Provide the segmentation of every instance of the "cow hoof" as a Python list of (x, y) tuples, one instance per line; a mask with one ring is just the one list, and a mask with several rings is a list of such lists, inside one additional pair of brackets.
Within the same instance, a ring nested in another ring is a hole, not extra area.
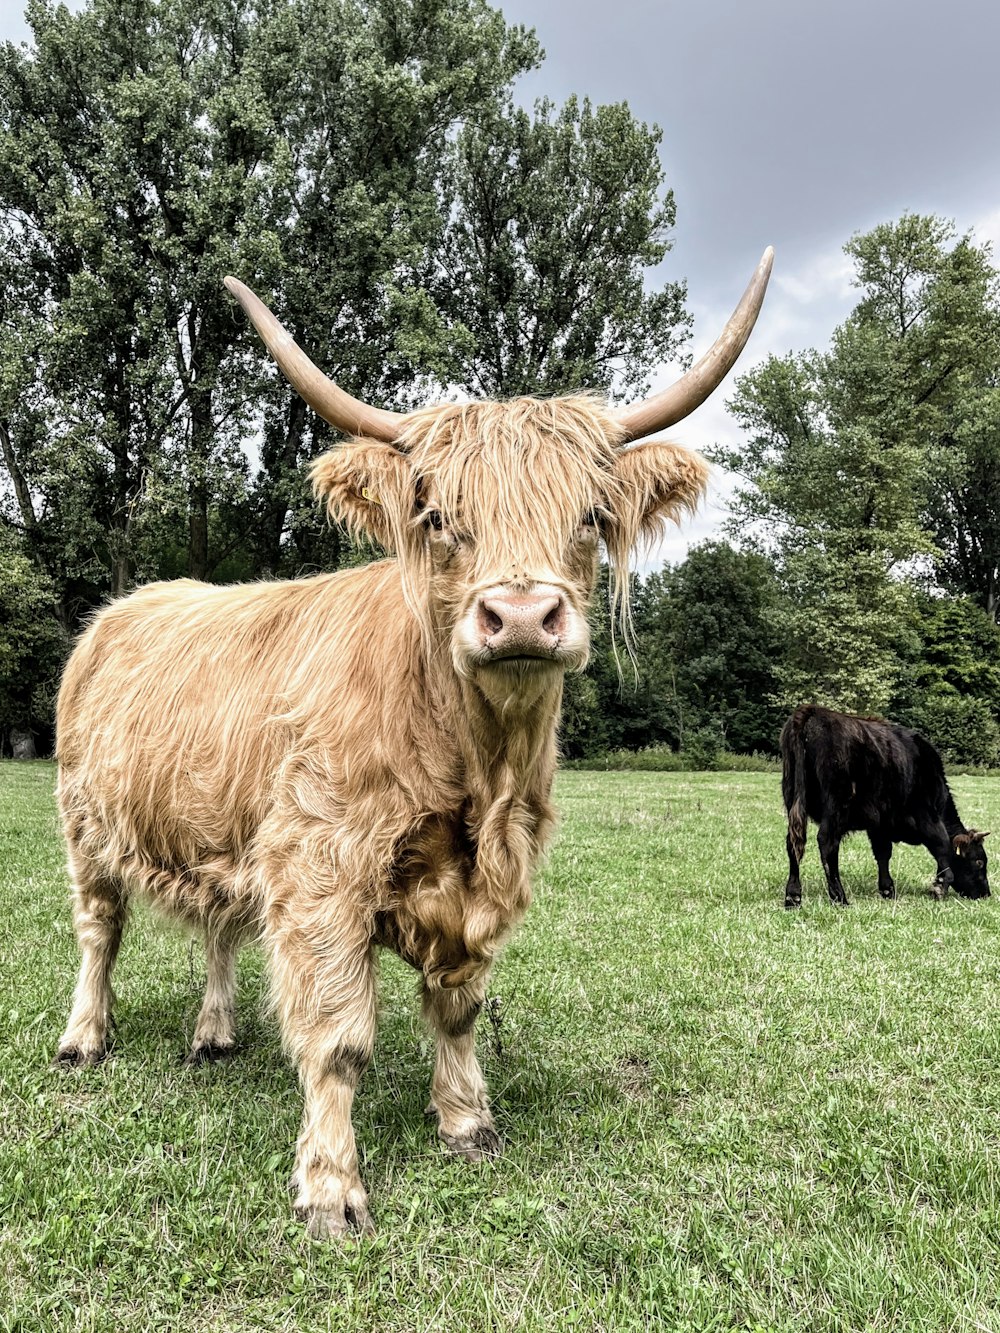
[(375, 1230), (364, 1189), (351, 1190), (349, 1199), (342, 1204), (327, 1206), (297, 1202), (292, 1207), (297, 1219), (304, 1223), (309, 1237), (318, 1241), (347, 1239), (353, 1236), (372, 1236)]
[(448, 1151), (473, 1163), (480, 1163), (483, 1159), (499, 1156), (502, 1149), (502, 1139), (492, 1126), (484, 1125), (458, 1135), (449, 1135), (444, 1133), (440, 1135)]
[(234, 1053), (236, 1048), (234, 1043), (226, 1045), (211, 1043), (206, 1043), (193, 1048), (182, 1059), (183, 1066), (189, 1068), (196, 1067), (208, 1063), (218, 1062), (230, 1058)]
[(295, 1209), (296, 1216), (305, 1223), (307, 1233), (312, 1240), (321, 1241), (341, 1240), (357, 1237), (374, 1235), (375, 1228), (367, 1208), (358, 1209), (348, 1206), (344, 1211), (315, 1208)]
[(53, 1067), (60, 1068), (95, 1066), (103, 1061), (107, 1054), (107, 1046), (99, 1049), (82, 1050), (74, 1046), (68, 1046), (59, 1050), (52, 1062)]
[(788, 910), (796, 909), (801, 907), (801, 897), (793, 898), (786, 897), (784, 904), (785, 909)]
[(893, 900), (897, 897), (895, 888), (889, 889), (880, 889), (879, 891), (882, 898), (886, 900)]

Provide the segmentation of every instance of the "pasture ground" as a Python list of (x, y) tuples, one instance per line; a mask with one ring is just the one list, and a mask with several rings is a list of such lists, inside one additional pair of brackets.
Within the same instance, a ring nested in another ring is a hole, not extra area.
[[(144, 1333), (148, 1330), (584, 1330), (923, 1330), (1000, 1330), (1000, 1032), (997, 902), (930, 901), (931, 859), (919, 849), (896, 852), (897, 903), (879, 900), (867, 840), (853, 839), (842, 858), (851, 909), (829, 906), (811, 837), (800, 914), (783, 911), (784, 823), (774, 774), (562, 773), (558, 785), (563, 824), (528, 917), (495, 972), (492, 1014), (481, 1022), (480, 1045), (507, 1151), (479, 1168), (445, 1156), (424, 1117), (432, 1046), (417, 1017), (413, 976), (393, 957), (382, 958), (383, 1017), (374, 1065), (362, 1082), (354, 1123), (379, 1231), (374, 1240), (331, 1248), (310, 1243), (291, 1218), (287, 1188), (300, 1110), (299, 1091), (266, 1015), (261, 954), (249, 949), (240, 961), (242, 1054), (223, 1065), (187, 1070), (178, 1063), (200, 1004), (201, 948), (136, 911), (118, 963), (117, 1048), (101, 1067), (73, 1072), (49, 1068), (78, 966), (52, 798), (52, 766), (3, 764), (0, 782), (0, 1330)], [(998, 780), (960, 777), (952, 782), (962, 815), (978, 827), (1000, 827)]]

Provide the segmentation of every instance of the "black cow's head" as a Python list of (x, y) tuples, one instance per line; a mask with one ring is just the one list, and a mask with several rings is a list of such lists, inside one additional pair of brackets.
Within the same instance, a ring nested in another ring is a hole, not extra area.
[(953, 887), (958, 894), (970, 898), (981, 898), (991, 895), (987, 875), (987, 856), (983, 843), (989, 833), (970, 830), (954, 836), (950, 863), (954, 876)]

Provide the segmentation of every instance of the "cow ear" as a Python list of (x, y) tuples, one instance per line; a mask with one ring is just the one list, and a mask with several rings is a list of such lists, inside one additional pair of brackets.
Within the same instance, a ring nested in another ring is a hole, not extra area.
[(609, 495), (608, 545), (625, 554), (642, 537), (652, 540), (659, 537), (667, 520), (678, 520), (684, 512), (692, 513), (704, 495), (709, 475), (708, 464), (699, 454), (664, 440), (655, 440), (620, 451), (612, 465), (613, 493)]
[(967, 831), (953, 836), (953, 847), (958, 856), (962, 856), (974, 839), (974, 835), (972, 831)]
[(349, 441), (323, 454), (313, 463), (310, 473), (314, 493), (326, 506), (328, 517), (346, 527), (352, 536), (373, 539), (391, 553), (397, 553), (405, 542), (415, 510), (415, 479), (406, 456), (393, 446), (369, 439), (362, 438)]

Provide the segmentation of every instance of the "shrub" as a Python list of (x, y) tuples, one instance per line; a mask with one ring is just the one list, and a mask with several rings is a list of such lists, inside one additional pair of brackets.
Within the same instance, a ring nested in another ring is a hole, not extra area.
[(940, 692), (927, 695), (908, 710), (907, 724), (920, 732), (938, 748), (945, 761), (951, 764), (969, 764), (984, 767), (995, 767), (1000, 761), (1000, 727), (987, 702), (981, 697)]
[[(666, 746), (653, 746), (635, 751), (621, 749), (599, 753), (588, 757), (563, 760), (561, 767), (568, 770), (675, 772), (703, 771), (706, 767), (703, 754), (693, 756), (688, 752), (675, 751)], [(716, 750), (712, 767), (717, 771), (778, 773), (781, 762), (774, 757), (758, 753), (748, 754), (734, 754)]]

